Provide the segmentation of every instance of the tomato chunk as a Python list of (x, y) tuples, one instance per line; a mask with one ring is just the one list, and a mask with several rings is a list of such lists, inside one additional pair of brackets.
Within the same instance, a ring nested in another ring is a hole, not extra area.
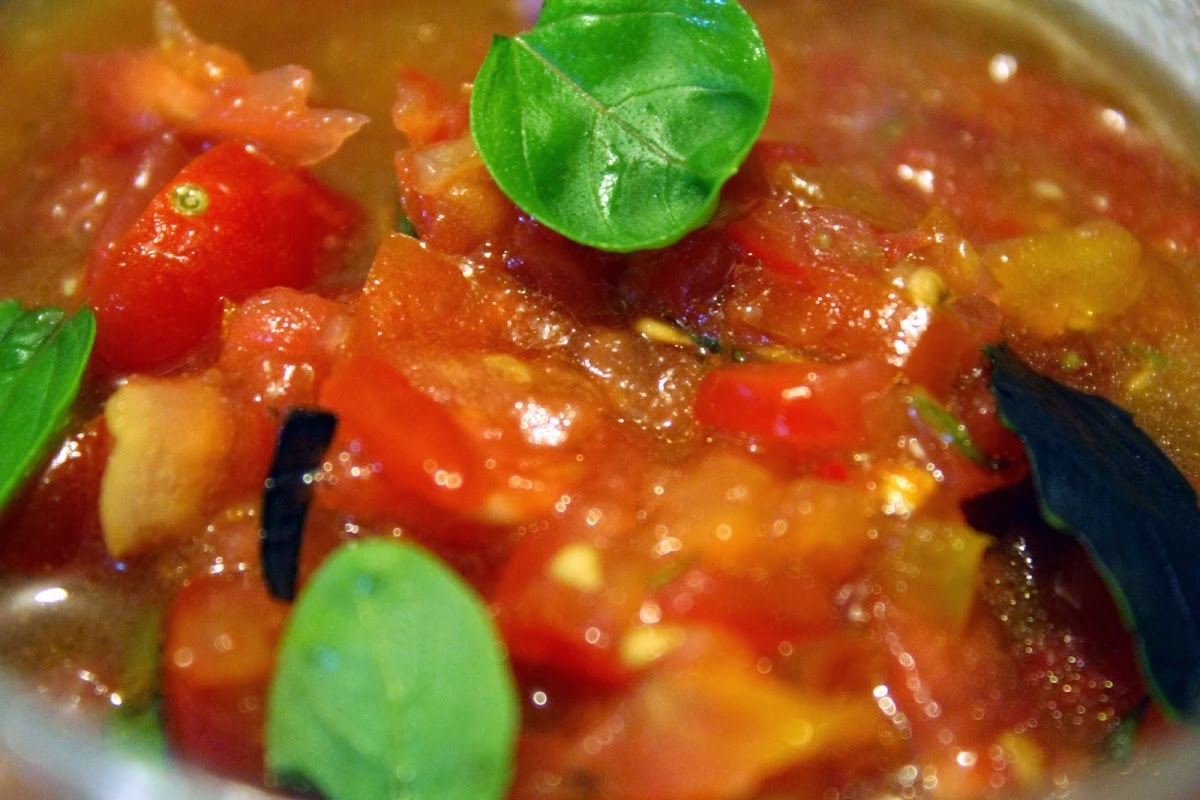
[(97, 317), (96, 357), (113, 373), (173, 367), (218, 330), (223, 298), (240, 300), (260, 290), (279, 285), (301, 288), (312, 283), (331, 251), (350, 233), (356, 217), (348, 203), (317, 184), (304, 173), (278, 166), (252, 148), (231, 141), (214, 147), (190, 163), (152, 200), (148, 208), (109, 252), (97, 251), (90, 270), (89, 301)]
[(865, 405), (874, 397), (883, 392), (894, 379), (894, 371), (881, 361), (864, 360), (848, 364), (756, 363), (719, 368), (706, 375), (697, 392), (695, 411), (697, 421), (725, 431), (783, 441), (804, 452), (817, 452), (852, 447), (862, 442), (867, 433)]
[(226, 316), (222, 334), (222, 348), (218, 365), (244, 394), (274, 409), (315, 403), (317, 387), (327, 375), (348, 327), (348, 314), (341, 304), (312, 293), (306, 293), (283, 287), (275, 287), (250, 298)]
[(409, 383), (402, 373), (381, 358), (358, 356), (346, 360), (336, 367), (321, 392), (321, 403), (339, 416), (339, 430), (334, 446), (357, 439), (365, 452), (378, 463), (380, 477), (391, 487), (406, 497), (419, 497), (439, 508), (467, 511), (477, 510), (484, 500), (479, 472), (482, 459), (477, 456), (474, 444), (447, 408)]
[(584, 540), (573, 540), (557, 530), (544, 535), (523, 540), (506, 566), (491, 600), (512, 659), (522, 666), (559, 672), (573, 680), (611, 686), (627, 681), (635, 669), (621, 654), (622, 641), (637, 617), (637, 608), (650, 581), (645, 563), (635, 558), (616, 558)]
[(263, 775), (263, 732), (266, 690), (274, 665), (275, 651), (288, 607), (270, 598), (257, 575), (204, 575), (180, 589), (169, 609), (163, 652), (163, 689), (166, 726), (169, 743), (181, 755), (219, 773), (247, 780), (260, 781)]
[(35, 573), (58, 568), (70, 563), (102, 558), (104, 554), (97, 504), (102, 473), (112, 445), (111, 437), (101, 416), (88, 421), (77, 433), (67, 437), (37, 478), (0, 516), (4, 532), (0, 539), (0, 570)]
[(178, 130), (202, 139), (222, 138), (251, 140), (288, 164), (310, 165), (330, 156), (368, 120), (365, 116), (352, 112), (311, 107), (308, 102), (314, 81), (310, 70), (293, 64), (255, 73), (239, 53), (201, 40), (184, 23), (172, 4), (163, 2), (156, 6), (157, 47), (72, 58), (79, 103), (107, 135), (116, 139), (135, 138), (165, 130)]

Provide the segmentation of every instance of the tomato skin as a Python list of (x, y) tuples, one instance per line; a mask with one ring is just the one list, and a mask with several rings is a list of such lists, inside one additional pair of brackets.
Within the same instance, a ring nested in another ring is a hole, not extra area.
[(320, 395), (321, 405), (335, 412), (340, 420), (332, 451), (353, 440), (359, 440), (366, 455), (377, 462), (379, 477), (406, 498), (416, 496), (442, 509), (469, 512), (479, 509), (483, 502), (481, 463), (472, 441), (447, 408), (412, 385), (399, 370), (383, 359), (371, 356), (354, 356), (339, 363), (323, 387)]
[(863, 442), (867, 434), (867, 418), (864, 406), (872, 397), (884, 391), (894, 380), (894, 370), (881, 361), (864, 360), (848, 364), (753, 363), (719, 368), (707, 374), (700, 384), (696, 397), (695, 414), (699, 422), (724, 431), (783, 441), (803, 452), (818, 452), (853, 447)]
[(97, 505), (101, 477), (113, 441), (100, 415), (89, 421), (76, 433), (68, 437), (40, 474), (0, 517), (4, 534), (0, 539), (0, 569), (29, 573), (36, 573), (60, 568), (69, 563), (89, 558), (101, 559), (104, 555)]
[(255, 782), (263, 780), (263, 731), (267, 688), (274, 665), (275, 651), (289, 607), (269, 597), (258, 575), (246, 574), (206, 575), (195, 579), (180, 589), (171, 603), (165, 630), (162, 682), (166, 731), (170, 745), (180, 756), (221, 774)]
[(959, 376), (981, 367), (983, 348), (1002, 339), (1002, 321), (999, 307), (980, 296), (969, 296), (939, 309), (933, 314), (929, 325), (921, 335), (904, 363), (903, 372), (910, 381), (925, 388), (939, 398), (948, 396)]
[(290, 164), (311, 165), (336, 152), (344, 141), (368, 120), (357, 113), (309, 107), (309, 98), (314, 82), (311, 71), (293, 64), (255, 73), (239, 53), (202, 40), (189, 30), (173, 6), (160, 7), (156, 17), (158, 47), (70, 57), (76, 85), (76, 102), (107, 136), (125, 140), (164, 130), (177, 130), (200, 139), (241, 139), (253, 142)]
[(723, 233), (704, 228), (690, 234), (675, 244), (663, 249), (638, 252), (631, 256), (632, 264), (622, 283), (623, 300), (632, 308), (649, 316), (666, 315), (695, 332), (702, 332), (719, 339), (722, 333), (721, 324), (722, 309), (730, 278), (734, 271), (736, 256), (732, 245)]
[[(97, 318), (96, 359), (111, 372), (147, 371), (172, 367), (218, 331), (223, 297), (238, 301), (271, 286), (305, 287), (313, 282), (331, 248), (347, 236), (357, 217), (347, 202), (318, 185), (304, 173), (279, 166), (249, 146), (224, 141), (193, 160), (157, 196), (110, 252), (97, 252), (91, 265), (88, 298)], [(199, 187), (207, 203), (193, 213), (183, 208), (176, 195), (180, 187)]]
[(240, 391), (254, 400), (276, 410), (315, 403), (317, 388), (328, 374), (349, 325), (348, 312), (341, 304), (317, 295), (283, 287), (274, 287), (250, 298), (228, 314), (223, 324), (222, 345), (218, 366)]
[(629, 680), (633, 672), (619, 658), (618, 645), (627, 628), (635, 621), (644, 585), (637, 558), (626, 561), (624, 571), (614, 562), (606, 572), (605, 593), (574, 585), (555, 576), (552, 562), (568, 547), (593, 548), (590, 543), (575, 541), (560, 531), (525, 538), (517, 547), (503, 571), (491, 600), (505, 643), (515, 664), (554, 671), (574, 682), (584, 681), (601, 686), (616, 686)]

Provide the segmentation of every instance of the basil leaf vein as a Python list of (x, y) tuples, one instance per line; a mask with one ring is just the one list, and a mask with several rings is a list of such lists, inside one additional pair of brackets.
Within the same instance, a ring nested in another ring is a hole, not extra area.
[(511, 778), (513, 751), (518, 723), (516, 692), (501, 642), (484, 605), (459, 577), (429, 553), (409, 544), (375, 539), (341, 548), (328, 558), (299, 596), (281, 642), (276, 673), (269, 692), (266, 738), (268, 768), (286, 780), (299, 778), (334, 799), (405, 797), (415, 800), (485, 800), (502, 797)]
[(1075, 536), (1084, 546), (1115, 599), (1125, 622), (1137, 639), (1142, 672), (1163, 710), (1192, 724), (1200, 724), (1200, 512), (1195, 491), (1174, 464), (1135, 423), (1130, 414), (1104, 398), (1079, 392), (1036, 372), (1004, 345), (987, 349), (993, 368), (992, 385), (1001, 419), (1019, 435), (1027, 450), (1043, 515), (1048, 523)]
[(62, 310), (51, 308), (24, 309), (18, 300), (0, 301), (0, 508), (4, 505), (44, 455), (51, 439), (65, 425), (70, 407), (78, 392), (95, 336), (95, 319), (86, 307), (68, 318)]
[(537, 25), (524, 35), (496, 38), (477, 75), (471, 101), (471, 131), (481, 155), (496, 182), (513, 201), (544, 224), (574, 240), (602, 249), (626, 251), (667, 245), (709, 219), (722, 184), (737, 170), (765, 123), (773, 80), (761, 36), (747, 12), (730, 0), (547, 0)]

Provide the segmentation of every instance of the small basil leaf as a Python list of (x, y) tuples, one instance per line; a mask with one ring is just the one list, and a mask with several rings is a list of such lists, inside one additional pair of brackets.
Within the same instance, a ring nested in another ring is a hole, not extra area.
[(485, 800), (502, 797), (510, 779), (518, 714), (515, 688), (501, 643), (484, 606), (462, 580), (433, 556), (409, 544), (377, 539), (343, 547), (328, 558), (300, 594), (281, 642), (277, 670), (270, 688), (266, 737), (268, 769), (286, 779), (300, 778), (328, 796), (342, 800), (406, 796), (412, 800)]
[(23, 309), (17, 300), (0, 302), (0, 508), (5, 504), (33, 467), (44, 455), (48, 442), (65, 424), (69, 408), (77, 393), (95, 335), (95, 321), (90, 311), (84, 308), (68, 319), (60, 309)]
[(1005, 346), (987, 350), (993, 366), (992, 385), (1002, 420), (1018, 434), (1027, 449), (1044, 518), (1048, 523), (1077, 537), (1088, 552), (1138, 641), (1142, 672), (1164, 710), (1191, 723), (1200, 725), (1200, 512), (1195, 491), (1171, 461), (1134, 422), (1128, 413), (1105, 399), (1076, 391), (1034, 371)]
[(476, 77), (470, 107), (471, 130), (483, 160), (498, 184), (514, 202), (547, 226), (581, 243), (608, 250), (626, 251), (667, 245), (707, 221), (715, 206), (719, 188), (745, 157), (765, 122), (773, 80), (761, 36), (748, 14), (732, 0), (547, 0), (535, 28), (526, 34), (495, 39)]

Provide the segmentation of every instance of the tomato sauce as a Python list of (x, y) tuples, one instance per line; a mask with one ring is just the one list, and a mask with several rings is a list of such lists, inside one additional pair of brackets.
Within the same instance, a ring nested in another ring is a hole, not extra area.
[[(775, 97), (764, 135), (724, 191), (712, 223), (665, 249), (618, 255), (578, 246), (523, 215), (493, 184), (466, 131), (467, 85), (495, 32), (515, 32), (533, 21), (529, 8), (476, 2), (255, 3), (181, 0), (174, 23), (145, 0), (92, 2), (87, 9), (9, 0), (0, 10), (0, 297), (97, 312), (99, 343), (68, 430), (0, 519), (0, 592), (61, 588), (65, 601), (0, 625), (4, 661), (59, 702), (112, 717), (147, 709), (159, 714), (171, 754), (222, 775), (271, 786), (262, 755), (266, 698), (288, 605), (267, 595), (259, 564), (260, 502), (278, 427), (290, 408), (323, 408), (339, 421), (318, 471), (299, 566), (300, 589), (332, 550), (368, 536), (405, 538), (433, 551), (468, 580), (494, 615), (519, 687), (522, 719), (511, 798), (991, 798), (1064, 786), (1105, 760), (1115, 738), (1139, 721), (1147, 742), (1168, 725), (1148, 700), (1129, 632), (1082, 548), (1038, 518), (1022, 444), (998, 419), (983, 348), (1003, 341), (1043, 373), (1126, 407), (1195, 485), (1200, 484), (1200, 182), (1153, 140), (1126, 104), (1086, 78), (1060, 75), (1058, 55), (1028, 30), (916, 2), (751, 1), (775, 71)], [(279, 115), (280, 96), (348, 113)], [(302, 72), (269, 72), (283, 63), (311, 69), (311, 97), (289, 95)], [(224, 92), (242, 100), (218, 114), (186, 107)]]

